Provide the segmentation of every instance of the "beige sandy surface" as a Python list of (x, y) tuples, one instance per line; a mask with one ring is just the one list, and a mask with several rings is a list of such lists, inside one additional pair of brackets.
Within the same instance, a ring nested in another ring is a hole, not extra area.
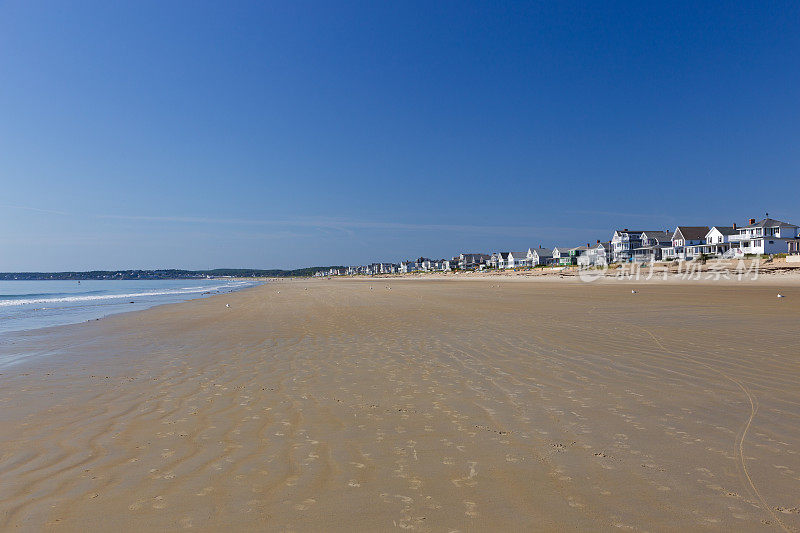
[(238, 293), (107, 318), (96, 322), (17, 335), (0, 343), (0, 354), (59, 351), (0, 370), (0, 529), (17, 531), (242, 530), (363, 530), (486, 531), (490, 530), (793, 531), (800, 529), (800, 286), (777, 289), (769, 285), (642, 285), (636, 294), (622, 284), (468, 282), (393, 280), (282, 281)]

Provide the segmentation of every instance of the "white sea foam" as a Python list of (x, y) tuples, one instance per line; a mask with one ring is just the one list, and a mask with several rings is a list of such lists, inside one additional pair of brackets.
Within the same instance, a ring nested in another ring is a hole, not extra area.
[(99, 294), (67, 296), (47, 298), (36, 298), (20, 299), (0, 300), (0, 307), (8, 307), (30, 305), (52, 304), (63, 303), (120, 300), (135, 298), (173, 295), (177, 296), (191, 294), (195, 294), (218, 291), (222, 289), (229, 290), (241, 287), (247, 284), (245, 281), (241, 283), (232, 283), (216, 286), (200, 286), (179, 288), (175, 289), (159, 290), (118, 294), (111, 293), (105, 294)]

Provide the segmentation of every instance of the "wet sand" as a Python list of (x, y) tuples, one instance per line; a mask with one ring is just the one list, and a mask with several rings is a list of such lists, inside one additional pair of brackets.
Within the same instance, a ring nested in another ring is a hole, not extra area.
[(800, 530), (800, 286), (780, 289), (758, 284), (646, 284), (631, 294), (631, 285), (610, 283), (384, 280), (281, 281), (237, 293), (116, 316), (89, 323), (18, 335), (0, 345), (0, 352), (60, 351), (0, 369), (0, 529), (21, 531), (152, 530), (360, 530), (485, 531), (489, 530), (790, 531)]

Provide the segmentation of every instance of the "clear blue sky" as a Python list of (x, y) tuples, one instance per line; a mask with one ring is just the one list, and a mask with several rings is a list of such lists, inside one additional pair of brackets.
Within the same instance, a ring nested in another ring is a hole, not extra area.
[(432, 2), (54, 2), (0, 1), (0, 271), (111, 268), (292, 267), (455, 255), (461, 251), (515, 250), (537, 245), (574, 245), (609, 237), (615, 227), (658, 229), (684, 224), (728, 224), (763, 215), (800, 222), (800, 2), (713, 3), (679, 2), (506, 3)]

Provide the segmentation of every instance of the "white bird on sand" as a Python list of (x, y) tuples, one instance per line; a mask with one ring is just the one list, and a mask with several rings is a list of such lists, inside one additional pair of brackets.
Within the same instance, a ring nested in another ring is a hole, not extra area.
[(230, 304), (226, 304), (226, 308), (230, 308)]
[(777, 294), (778, 299), (779, 298), (781, 298), (785, 297), (785, 296), (781, 294)]
[(633, 290), (631, 290), (632, 295), (633, 294), (635, 294), (639, 291)]

